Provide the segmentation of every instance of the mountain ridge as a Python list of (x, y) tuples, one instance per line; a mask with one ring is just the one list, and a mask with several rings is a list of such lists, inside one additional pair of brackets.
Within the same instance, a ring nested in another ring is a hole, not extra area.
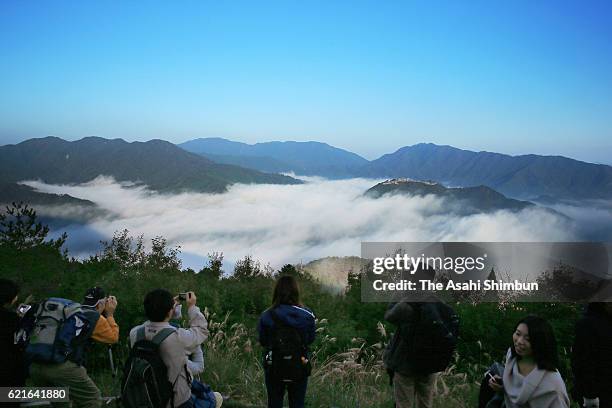
[[(90, 154), (94, 161), (98, 155), (107, 155), (109, 150), (115, 153), (106, 160), (101, 160), (107, 175), (112, 175), (119, 181), (126, 180), (144, 182), (161, 191), (181, 191), (190, 189), (196, 191), (223, 192), (230, 184), (238, 182), (254, 183), (267, 182), (281, 184), (294, 184), (300, 181), (281, 176), (262, 173), (289, 173), (338, 179), (360, 177), (384, 179), (393, 178), (411, 178), (421, 180), (435, 180), (447, 186), (470, 187), (484, 185), (514, 199), (537, 201), (542, 197), (557, 199), (612, 199), (612, 166), (586, 162), (558, 155), (525, 154), (516, 156), (486, 151), (477, 152), (446, 145), (423, 143), (402, 147), (371, 161), (349, 151), (321, 142), (278, 141), (249, 144), (218, 138), (198, 138), (177, 145), (158, 139), (142, 142), (127, 142), (122, 139), (107, 139), (91, 136), (72, 142), (51, 136), (46, 138), (30, 139), (19, 144), (0, 146), (0, 158), (5, 164), (0, 164), (0, 182), (15, 182), (24, 179), (41, 177), (63, 182), (82, 182), (104, 173), (80, 175), (69, 172), (65, 167), (66, 158), (55, 155), (51, 164), (40, 146), (77, 143), (90, 149)], [(30, 172), (23, 169), (14, 177), (12, 168), (28, 163), (48, 162), (47, 171)], [(88, 170), (88, 160), (83, 160), (82, 167)], [(11, 158), (2, 153), (12, 149)], [(150, 165), (141, 166), (148, 156)], [(39, 153), (27, 152), (28, 148)], [(133, 169), (126, 169), (129, 162)], [(132, 154), (123, 152), (127, 148)], [(252, 174), (249, 169), (258, 171)]]
[(53, 136), (44, 138), (30, 139), (15, 145), (0, 146), (0, 182), (13, 183), (24, 180), (39, 179), (48, 183), (83, 183), (94, 179), (100, 175), (112, 176), (118, 181), (129, 181), (147, 184), (151, 189), (163, 192), (193, 191), (219, 193), (224, 192), (230, 184), (240, 183), (298, 184), (302, 182), (286, 176), (266, 173), (231, 165), (219, 164), (198, 155), (184, 151), (172, 143), (158, 139), (145, 142), (127, 142), (122, 139), (108, 139), (90, 136), (76, 141), (68, 141)]
[(394, 178), (403, 177), (418, 179), (432, 179), (448, 185), (465, 187), (485, 185), (507, 196), (523, 199), (536, 199), (540, 196), (551, 196), (562, 198), (581, 196), (585, 198), (612, 198), (612, 166), (579, 161), (562, 156), (543, 156), (534, 154), (515, 156), (483, 151), (475, 152), (456, 148), (448, 145), (422, 144), (401, 147), (396, 152), (384, 155), (360, 169), (358, 175), (366, 177)]
[(304, 142), (290, 141), (276, 141), (251, 144), (233, 141), (221, 138), (198, 138), (179, 144), (181, 148), (208, 158), (220, 160), (224, 163), (235, 163), (247, 160), (252, 168), (262, 171), (290, 172), (307, 176), (320, 176), (337, 179), (351, 177), (355, 169), (368, 163), (366, 159), (352, 152), (332, 146), (324, 142), (308, 141)]

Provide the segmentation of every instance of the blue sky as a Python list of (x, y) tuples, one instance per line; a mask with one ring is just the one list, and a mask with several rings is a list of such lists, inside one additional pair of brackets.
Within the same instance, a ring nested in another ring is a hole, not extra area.
[(612, 3), (604, 1), (363, 2), (353, 1), (214, 2), (66, 1), (30, 2), (7, 0), (0, 2), (0, 144), (14, 143), (33, 137), (53, 135), (72, 140), (91, 135), (129, 140), (165, 139), (174, 142), (217, 136), (250, 143), (273, 140), (317, 140), (350, 150), (371, 159), (406, 145), (427, 142), (513, 154), (529, 153), (560, 154), (592, 162), (612, 163)]

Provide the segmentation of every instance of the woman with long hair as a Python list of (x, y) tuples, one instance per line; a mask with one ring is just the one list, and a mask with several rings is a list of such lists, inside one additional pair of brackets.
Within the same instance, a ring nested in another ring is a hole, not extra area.
[(527, 316), (518, 322), (513, 333), (511, 346), (507, 353), (505, 368), (501, 377), (496, 375), (489, 380), (489, 386), (496, 391), (504, 393), (505, 408), (569, 408), (570, 403), (564, 382), (558, 370), (558, 357), (556, 340), (552, 327), (545, 319), (535, 316)]
[(290, 408), (303, 408), (304, 404), (310, 365), (308, 347), (315, 339), (315, 317), (312, 311), (304, 306), (300, 300), (300, 291), (296, 279), (290, 275), (280, 276), (273, 291), (272, 306), (261, 315), (258, 325), (259, 340), (264, 349), (264, 370), (269, 408), (282, 408), (286, 388)]

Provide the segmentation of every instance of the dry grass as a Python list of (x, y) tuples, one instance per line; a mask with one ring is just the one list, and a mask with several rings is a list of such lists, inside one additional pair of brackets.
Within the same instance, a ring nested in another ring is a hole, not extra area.
[[(360, 338), (352, 339), (350, 347), (338, 353), (327, 355), (326, 349), (337, 340), (327, 332), (327, 319), (319, 319), (317, 325), (318, 347), (312, 351), (313, 369), (307, 392), (307, 406), (315, 408), (357, 408), (361, 407), (386, 408), (393, 407), (392, 390), (382, 362), (382, 354), (389, 337), (383, 325), (377, 324), (380, 340), (372, 345)], [(224, 406), (231, 408), (257, 408), (266, 406), (266, 393), (261, 356), (261, 349), (257, 343), (255, 334), (240, 323), (228, 324), (228, 314), (221, 317), (205, 309), (204, 313), (209, 323), (210, 335), (204, 346), (205, 352), (205, 370), (200, 379), (231, 399)], [(463, 364), (460, 373), (456, 362), (436, 378), (434, 408), (470, 408), (477, 405), (478, 384), (474, 379), (479, 377), (487, 368), (478, 364)], [(118, 394), (121, 377), (120, 369), (117, 378), (112, 377), (107, 367), (101, 372), (91, 373), (105, 396)]]
[[(363, 339), (353, 338), (350, 349), (322, 358), (327, 344), (333, 343), (337, 340), (327, 333), (326, 319), (317, 320), (317, 333), (321, 340), (320, 345), (312, 353), (313, 371), (309, 381), (307, 396), (307, 407), (341, 408), (376, 407), (393, 407), (392, 393), (388, 377), (382, 362), (382, 354), (387, 336), (382, 324), (377, 325), (382, 340), (369, 346)], [(230, 396), (233, 402), (228, 406), (246, 406), (257, 407), (266, 405), (266, 394), (260, 355), (261, 349), (255, 343), (254, 333), (250, 333), (243, 324), (234, 324), (228, 327), (228, 316), (220, 318), (205, 311), (209, 321), (210, 337), (206, 345), (206, 369), (202, 379), (212, 385), (214, 389)], [(439, 375), (436, 384), (436, 397), (433, 406), (443, 408), (465, 408), (474, 406), (477, 399), (478, 384), (469, 380), (470, 374), (456, 372), (456, 365), (451, 365), (447, 370)], [(481, 367), (473, 367), (473, 371), (479, 371)]]

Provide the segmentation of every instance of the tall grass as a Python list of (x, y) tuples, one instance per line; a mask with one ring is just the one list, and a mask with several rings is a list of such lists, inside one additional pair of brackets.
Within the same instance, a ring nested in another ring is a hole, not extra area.
[[(306, 400), (308, 407), (345, 408), (374, 407), (388, 408), (393, 406), (392, 388), (382, 362), (382, 353), (388, 337), (383, 325), (379, 323), (380, 341), (369, 345), (364, 339), (354, 338), (350, 347), (343, 351), (328, 355), (326, 349), (335, 343), (335, 338), (327, 333), (327, 319), (319, 319), (317, 323), (317, 331), (322, 340), (312, 352), (313, 371), (310, 377)], [(209, 325), (210, 335), (204, 345), (205, 357), (205, 370), (199, 380), (211, 385), (214, 390), (230, 397), (225, 406), (230, 407), (265, 407), (267, 402), (262, 363), (262, 349), (256, 342), (255, 333), (239, 323), (230, 324), (228, 315), (221, 317), (204, 309)], [(473, 366), (473, 373), (458, 372), (455, 363), (437, 377), (434, 407), (447, 408), (461, 408), (474, 407), (476, 403), (478, 386), (472, 378), (482, 367)], [(121, 366), (116, 377), (112, 377), (107, 356), (99, 349), (90, 369), (92, 377), (105, 396), (120, 394)], [(114, 345), (115, 358), (119, 367), (127, 357), (127, 344)]]

